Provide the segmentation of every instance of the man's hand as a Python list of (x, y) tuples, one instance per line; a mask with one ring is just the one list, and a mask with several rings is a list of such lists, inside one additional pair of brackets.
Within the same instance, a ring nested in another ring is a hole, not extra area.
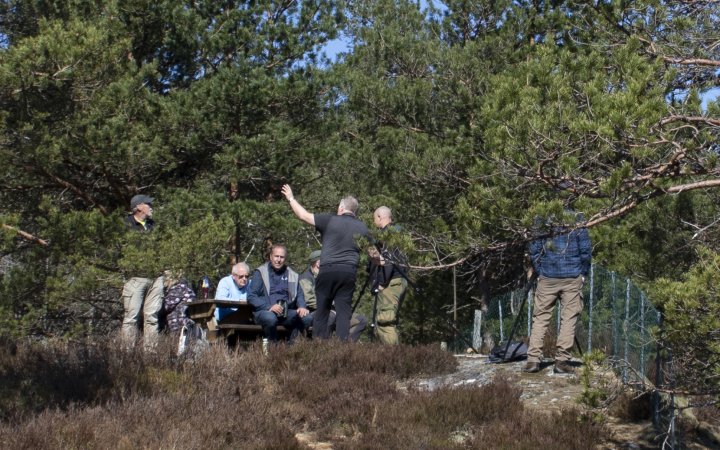
[(368, 254), (373, 264), (377, 265), (375, 266), (380, 266), (384, 265), (384, 258), (381, 256), (376, 247), (372, 246), (368, 248)]
[(290, 185), (286, 184), (282, 186), (281, 191), (282, 193), (289, 202), (294, 200), (294, 196), (291, 188)]
[(297, 311), (298, 315), (302, 318), (309, 314), (310, 311), (308, 309), (304, 308), (298, 308)]
[(283, 308), (279, 304), (275, 304), (271, 306), (269, 310), (277, 315), (279, 315), (283, 313)]
[(310, 213), (295, 199), (290, 185), (286, 184), (282, 186), (281, 191), (286, 198), (294, 214), (301, 220), (306, 223), (314, 226), (315, 222), (314, 215)]

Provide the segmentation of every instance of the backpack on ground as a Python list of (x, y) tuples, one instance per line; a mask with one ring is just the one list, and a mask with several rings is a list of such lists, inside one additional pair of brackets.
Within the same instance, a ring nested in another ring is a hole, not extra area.
[(191, 354), (197, 354), (209, 346), (206, 336), (206, 331), (204, 330), (193, 321), (188, 319), (180, 330), (177, 355), (179, 356), (188, 352)]
[[(528, 348), (526, 343), (522, 342), (511, 342), (509, 346), (505, 342), (492, 348), (488, 357), (489, 362), (495, 363), (504, 362), (508, 362), (522, 360), (527, 358), (527, 352)], [(507, 353), (506, 350), (506, 345), (507, 347)]]

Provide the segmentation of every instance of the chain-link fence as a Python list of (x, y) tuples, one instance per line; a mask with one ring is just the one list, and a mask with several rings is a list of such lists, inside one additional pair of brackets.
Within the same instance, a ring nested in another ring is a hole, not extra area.
[[(660, 314), (648, 300), (645, 294), (629, 280), (593, 264), (583, 289), (585, 306), (577, 327), (577, 345), (583, 353), (599, 348), (613, 361), (617, 362), (625, 383), (642, 383), (647, 378), (654, 380), (657, 345), (653, 335), (660, 322)], [(486, 310), (475, 312), (475, 322), (472, 327), (461, 327), (466, 334), (455, 341), (455, 347), (462, 347), (465, 342), (473, 342), (473, 348), (487, 350), (511, 337), (515, 341), (523, 340), (531, 333), (534, 292), (532, 287), (528, 290), (520, 289), (497, 296), (488, 304)], [(551, 330), (556, 333), (560, 325), (559, 308), (554, 308)], [(509, 336), (514, 324), (516, 328), (513, 337)]]
[[(576, 344), (578, 353), (601, 350), (616, 368), (624, 383), (644, 388), (650, 386), (660, 387), (663, 383), (661, 378), (659, 345), (655, 337), (662, 321), (661, 313), (654, 307), (641, 290), (628, 279), (593, 264), (583, 289), (585, 305), (576, 329)], [(450, 345), (453, 350), (462, 352), (469, 342), (477, 351), (486, 352), (509, 339), (513, 341), (526, 341), (531, 332), (534, 285), (526, 289), (520, 289), (497, 296), (490, 301), (486, 309), (475, 311), (474, 323), (458, 327), (459, 333)], [(661, 405), (656, 391), (652, 407), (654, 424), (664, 428), (669, 422), (671, 441), (675, 440), (673, 423), (675, 416), (672, 395), (669, 405)], [(548, 335), (552, 343), (560, 326), (559, 307), (555, 307)]]

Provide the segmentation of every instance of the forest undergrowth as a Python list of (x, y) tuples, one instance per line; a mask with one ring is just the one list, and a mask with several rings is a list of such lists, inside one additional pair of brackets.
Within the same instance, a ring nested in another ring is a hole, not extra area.
[(572, 410), (550, 414), (526, 409), (520, 399), (521, 391), (502, 378), (482, 387), (441, 388), (432, 392), (415, 389), (397, 389), (398, 382), (452, 372), (458, 366), (454, 357), (434, 346), (384, 346), (377, 344), (350, 345), (334, 341), (324, 342), (301, 341), (292, 346), (273, 346), (265, 357), (258, 342), (232, 350), (217, 345), (193, 357), (176, 357), (173, 338), (162, 339), (156, 353), (122, 349), (116, 340), (50, 341), (27, 343), (4, 342), (0, 347), (0, 440), (10, 449), (84, 448), (172, 448), (176, 449), (221, 448), (278, 449), (309, 448), (307, 440), (297, 439), (300, 434), (336, 449), (390, 448), (395, 449), (440, 448), (592, 448), (604, 439), (605, 428)]

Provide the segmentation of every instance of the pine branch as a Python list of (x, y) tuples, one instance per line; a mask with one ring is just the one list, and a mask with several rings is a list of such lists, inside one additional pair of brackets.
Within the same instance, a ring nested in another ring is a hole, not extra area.
[(107, 210), (104, 206), (97, 204), (94, 200), (89, 194), (73, 184), (68, 181), (61, 178), (51, 173), (44, 168), (40, 170), (44, 175), (52, 180), (58, 184), (70, 190), (87, 202), (89, 205), (97, 207), (104, 216), (109, 214)]
[(720, 61), (716, 60), (707, 59), (699, 58), (674, 58), (663, 56), (662, 60), (671, 64), (688, 65), (704, 66), (713, 67), (720, 67)]
[(659, 125), (663, 126), (672, 123), (677, 122), (694, 123), (698, 123), (705, 124), (713, 126), (720, 126), (720, 119), (716, 119), (700, 116), (690, 116), (674, 115), (665, 118), (660, 121)]
[(6, 224), (2, 224), (3, 228), (16, 232), (20, 236), (28, 241), (36, 243), (45, 247), (49, 246), (48, 242), (31, 234), (14, 227)]

